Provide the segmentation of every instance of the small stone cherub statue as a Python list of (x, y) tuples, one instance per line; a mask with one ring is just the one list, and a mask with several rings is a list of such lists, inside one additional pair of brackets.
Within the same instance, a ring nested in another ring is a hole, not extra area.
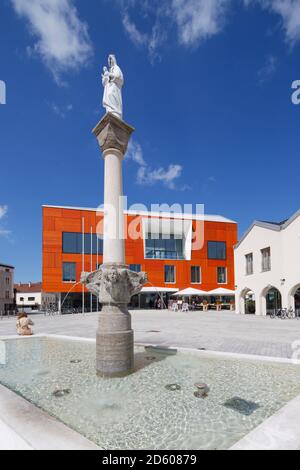
[(110, 80), (110, 74), (107, 68), (108, 67), (103, 67), (102, 82), (105, 87), (109, 82)]

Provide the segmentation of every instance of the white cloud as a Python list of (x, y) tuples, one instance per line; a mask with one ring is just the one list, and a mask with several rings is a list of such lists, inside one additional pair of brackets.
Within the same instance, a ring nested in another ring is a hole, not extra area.
[(157, 16), (152, 27), (150, 33), (142, 32), (138, 29), (136, 25), (130, 17), (127, 10), (124, 10), (123, 16), (122, 20), (124, 28), (130, 39), (137, 47), (144, 47), (147, 49), (149, 58), (151, 62), (160, 57), (159, 48), (163, 43), (166, 37), (165, 33), (160, 25), (159, 18), (159, 13)]
[(215, 186), (217, 182), (217, 180), (215, 176), (208, 176), (202, 183), (202, 192), (206, 194), (209, 194)]
[(7, 230), (5, 230), (0, 227), (0, 238), (1, 236), (5, 237), (9, 236), (11, 233), (11, 231)]
[(5, 217), (8, 211), (8, 206), (4, 205), (0, 205), (0, 220)]
[(285, 32), (287, 42), (293, 45), (300, 40), (300, 0), (244, 0), (244, 4), (248, 5), (252, 3), (260, 3), (262, 7), (276, 14), (280, 15), (282, 21), (282, 25)]
[(231, 0), (172, 0), (171, 13), (177, 25), (178, 29), (179, 43), (186, 45), (196, 45), (200, 42), (210, 37), (219, 33), (222, 29), (225, 22), (229, 4), (231, 3)]
[(147, 165), (143, 157), (143, 152), (141, 147), (139, 143), (138, 143), (133, 140), (129, 141), (128, 149), (126, 154), (126, 158), (132, 160), (141, 166), (147, 166)]
[(278, 65), (278, 58), (272, 55), (269, 55), (266, 59), (264, 66), (258, 71), (257, 75), (260, 83), (264, 83), (270, 80), (275, 73), (277, 69)]
[[(3, 218), (4, 219), (8, 212), (8, 206), (6, 205), (0, 205), (0, 222)], [(0, 237), (5, 236), (11, 235), (9, 234), (11, 233), (10, 231), (5, 229), (0, 225)]]
[(72, 104), (60, 106), (55, 103), (51, 103), (49, 106), (54, 113), (63, 119), (67, 116), (68, 112), (69, 113), (73, 110), (73, 106)]
[(128, 13), (127, 10), (124, 14), (124, 15), (122, 20), (124, 28), (132, 42), (137, 46), (142, 46), (147, 44), (149, 40), (148, 36), (146, 33), (142, 33), (139, 31), (134, 23), (130, 18)]
[[(180, 44), (195, 46), (200, 42), (220, 32), (222, 29), (226, 19), (227, 9), (232, 0), (153, 0), (150, 2), (147, 0), (140, 0), (139, 2), (132, 0), (124, 0), (121, 3), (122, 19), (124, 28), (130, 39), (136, 46), (147, 48), (149, 56), (152, 62), (161, 55), (160, 48), (167, 40), (169, 31), (174, 25), (177, 29), (178, 40)], [(129, 15), (129, 11), (131, 7), (135, 7), (139, 9), (139, 17), (147, 20), (148, 32), (141, 31), (133, 21)]]
[[(136, 46), (147, 49), (151, 62), (161, 56), (163, 46), (167, 41), (175, 25), (179, 44), (190, 47), (194, 47), (222, 32), (233, 6), (239, 4), (241, 0), (122, 0), (116, 0), (120, 6), (124, 28), (130, 39)], [(246, 7), (252, 4), (258, 4), (263, 8), (271, 13), (279, 15), (281, 19), (287, 42), (292, 45), (300, 40), (300, 0), (242, 0)], [(132, 21), (133, 10), (138, 19), (138, 23)]]
[(147, 167), (141, 167), (138, 172), (138, 183), (142, 185), (146, 184), (147, 185), (153, 185), (158, 182), (160, 182), (170, 189), (181, 189), (183, 186), (176, 186), (175, 182), (181, 177), (183, 168), (179, 165), (175, 165), (171, 164), (167, 169), (161, 168), (153, 170)]
[(72, 0), (10, 0), (17, 14), (27, 20), (32, 34), (36, 39), (34, 46), (29, 49), (32, 54), (37, 54), (51, 71), (56, 81), (61, 83), (61, 74), (71, 70), (76, 70), (86, 65), (92, 54), (93, 50), (89, 36), (87, 24), (80, 20), (77, 10), (73, 4)]
[(127, 153), (125, 157), (127, 160), (131, 160), (138, 164), (139, 168), (137, 174), (137, 183), (140, 185), (153, 185), (157, 183), (161, 183), (168, 188), (173, 190), (176, 189), (181, 190), (185, 190), (189, 187), (185, 185), (180, 185), (176, 186), (175, 181), (181, 177), (183, 169), (181, 165), (170, 164), (167, 169), (161, 167), (157, 169), (152, 169), (147, 163), (144, 158), (142, 148), (140, 144), (132, 140), (129, 144)]

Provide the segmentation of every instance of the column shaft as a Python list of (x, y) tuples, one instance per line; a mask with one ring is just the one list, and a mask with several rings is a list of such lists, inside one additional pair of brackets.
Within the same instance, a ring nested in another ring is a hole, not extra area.
[(125, 264), (124, 228), (123, 193), (122, 168), (123, 155), (118, 149), (109, 149), (104, 152), (105, 167), (104, 202), (105, 217), (104, 232), (104, 264)]

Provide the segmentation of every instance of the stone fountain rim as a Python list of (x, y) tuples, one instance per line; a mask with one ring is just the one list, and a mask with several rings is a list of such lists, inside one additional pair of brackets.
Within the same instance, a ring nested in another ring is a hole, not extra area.
[[(47, 413), (18, 395), (0, 384), (0, 440), (5, 439), (9, 431), (10, 438), (17, 446), (28, 450), (47, 449), (51, 450), (62, 449), (62, 442), (67, 442), (68, 446), (63, 448), (78, 449), (78, 445), (83, 450), (103, 450), (87, 439)], [(273, 415), (235, 444), (229, 450), (264, 450), (263, 437), (267, 440), (271, 435), (271, 445), (270, 450), (295, 450), (300, 448), (300, 429), (298, 425), (300, 418), (300, 395), (294, 399), (288, 402), (283, 408)], [(261, 362), (300, 365), (300, 360), (251, 355), (213, 351), (202, 351), (195, 349), (170, 346), (170, 349), (177, 349), (179, 353), (193, 354), (200, 357), (205, 356)], [(8, 336), (0, 336), (0, 340), (16, 340), (25, 341), (37, 337), (90, 343), (95, 345), (96, 339), (63, 335), (37, 334), (32, 337)], [(30, 412), (31, 418), (30, 424), (26, 423), (29, 428), (24, 426), (21, 431), (16, 429), (22, 427), (18, 422), (15, 409), (22, 414)], [(42, 421), (43, 425), (47, 432), (46, 439), (43, 433), (36, 433), (36, 425)], [(136, 343), (136, 347), (154, 346), (146, 343)], [(11, 419), (15, 423), (15, 427), (11, 423)], [(4, 414), (7, 419), (2, 419)]]

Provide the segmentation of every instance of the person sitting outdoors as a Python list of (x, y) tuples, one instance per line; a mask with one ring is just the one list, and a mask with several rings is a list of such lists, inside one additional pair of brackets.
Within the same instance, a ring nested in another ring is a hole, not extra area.
[(29, 318), (28, 317), (26, 313), (21, 313), (18, 317), (17, 324), (16, 322), (17, 331), (18, 335), (23, 336), (32, 336), (33, 334), (32, 330), (30, 327), (34, 325), (33, 321)]

